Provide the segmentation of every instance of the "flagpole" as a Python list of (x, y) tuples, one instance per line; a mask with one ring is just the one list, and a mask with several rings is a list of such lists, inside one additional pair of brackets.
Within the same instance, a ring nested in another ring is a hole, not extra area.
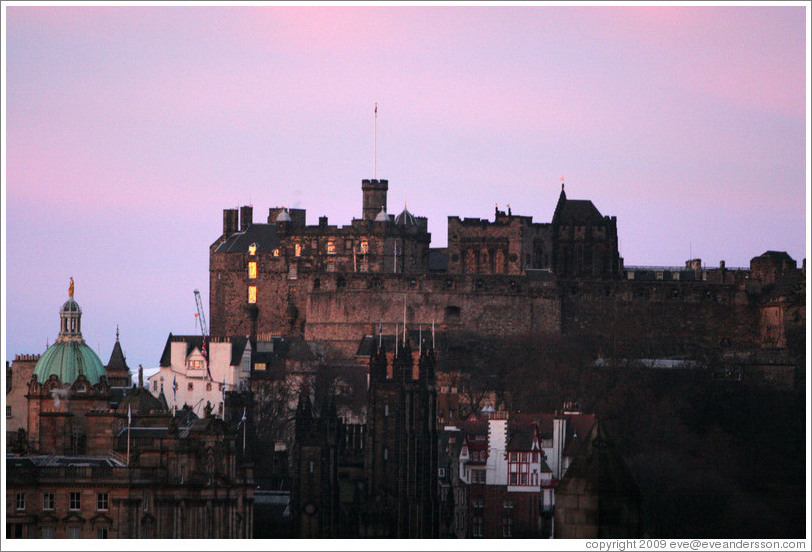
[(374, 119), (373, 152), (373, 179), (377, 179), (376, 174), (376, 159), (377, 137), (376, 139), (377, 133), (377, 102), (375, 102), (374, 115)]
[(126, 464), (129, 468), (130, 448), (131, 423), (131, 406), (128, 405), (128, 429), (127, 433), (128, 437), (127, 442), (127, 457)]

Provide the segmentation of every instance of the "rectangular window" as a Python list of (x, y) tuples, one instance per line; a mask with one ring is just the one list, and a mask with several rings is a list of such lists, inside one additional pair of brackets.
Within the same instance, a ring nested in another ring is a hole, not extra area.
[(480, 497), (476, 498), (474, 498), (473, 503), (473, 507), (477, 509), (481, 509), (484, 508), (484, 499)]
[(251, 279), (256, 279), (257, 277), (257, 262), (253, 261), (248, 263), (248, 278)]
[(16, 496), (16, 508), (18, 511), (25, 510), (26, 506), (25, 493), (17, 493)]
[(516, 485), (517, 483), (517, 474), (515, 473), (511, 473), (510, 476), (510, 485)]
[(515, 452), (510, 452), (510, 462), (516, 462), (517, 460), (517, 453)]
[(43, 493), (43, 507), (42, 505), (43, 510), (54, 510), (54, 494), (50, 492), (45, 492), (47, 493)]
[(478, 484), (485, 484), (486, 480), (485, 470), (473, 470), (473, 483)]
[(256, 286), (249, 286), (248, 289), (248, 303), (253, 304), (257, 303), (257, 290)]
[(519, 484), (523, 485), (527, 485), (527, 474), (522, 472), (520, 480), (522, 482)]
[(368, 241), (366, 240), (362, 240), (360, 246), (360, 250), (362, 254), (364, 254), (368, 253)]
[(262, 371), (266, 370), (266, 363), (262, 363), (256, 362), (254, 365), (254, 369), (257, 370), (262, 370)]
[(477, 538), (481, 538), (483, 535), (483, 519), (477, 516), (473, 518), (472, 529), (473, 537)]
[(69, 495), (69, 510), (80, 510), (81, 506), (81, 492), (72, 491)]
[(194, 389), (193, 382), (189, 382), (187, 388), (190, 392), (191, 391)]
[(327, 244), (327, 253), (328, 255), (332, 255), (336, 254), (336, 248), (335, 243), (333, 240), (329, 240)]
[(73, 539), (77, 539), (81, 538), (81, 534), (80, 529), (79, 527), (69, 527), (68, 530), (68, 538)]
[(503, 536), (508, 538), (512, 537), (512, 532), (513, 518), (503, 518)]
[(538, 452), (533, 452), (532, 455), (532, 462), (536, 463), (539, 461), (538, 456)]
[(97, 494), (97, 510), (104, 511), (108, 510), (109, 496), (107, 492), (101, 492)]
[(12, 417), (12, 408), (11, 406), (7, 406), (6, 409), (6, 417), (8, 418)]
[(96, 538), (99, 539), (107, 539), (108, 537), (108, 528), (106, 527), (98, 527), (96, 533)]
[(54, 531), (54, 527), (52, 526), (44, 526), (42, 527), (41, 528), (41, 538), (46, 539), (52, 539), (53, 537)]
[(302, 253), (302, 245), (298, 243), (296, 243), (295, 246), (295, 255), (296, 257), (300, 257)]
[(504, 508), (507, 509), (513, 509), (513, 500), (511, 499), (505, 499), (503, 503)]

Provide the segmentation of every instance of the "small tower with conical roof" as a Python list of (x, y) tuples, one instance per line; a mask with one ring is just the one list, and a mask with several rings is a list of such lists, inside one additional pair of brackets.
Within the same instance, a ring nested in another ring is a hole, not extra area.
[(116, 340), (110, 358), (106, 367), (108, 382), (111, 388), (129, 388), (132, 384), (132, 375), (125, 358), (120, 342), (119, 328), (117, 326), (116, 333)]

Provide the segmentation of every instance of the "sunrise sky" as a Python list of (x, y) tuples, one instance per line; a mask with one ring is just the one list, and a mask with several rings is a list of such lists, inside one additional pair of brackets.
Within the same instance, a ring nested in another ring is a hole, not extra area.
[[(42, 353), (58, 334), (59, 311), (73, 276), (87, 342), (107, 363), (118, 326), (129, 367), (156, 367), (168, 334), (196, 334), (194, 289), (200, 289), (208, 313), (208, 247), (222, 232), (222, 209), (252, 204), (256, 222), (264, 222), (269, 206), (306, 207), (310, 225), (323, 215), (342, 226), (361, 214), (361, 179), (376, 177), (389, 179), (389, 212), (398, 213), (406, 200), (412, 213), (428, 217), (433, 247), (445, 247), (447, 216), (493, 218), (494, 205), (549, 223), (564, 176), (568, 198), (592, 200), (602, 214), (617, 216), (621, 255), (626, 265), (682, 265), (691, 256), (710, 266), (747, 267), (751, 258), (769, 250), (786, 251), (800, 264), (807, 255), (808, 155), (808, 3), (771, 7), (410, 6), (196, 6), (50, 6), (3, 4), (4, 79), (3, 354)], [(373, 107), (378, 102), (377, 147), (373, 147)]]

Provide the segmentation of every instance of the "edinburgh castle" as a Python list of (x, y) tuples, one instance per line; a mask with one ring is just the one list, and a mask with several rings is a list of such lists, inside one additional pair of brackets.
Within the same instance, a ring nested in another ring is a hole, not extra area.
[[(563, 186), (550, 223), (496, 209), (493, 220), (448, 217), (448, 248), (432, 248), (426, 219), (404, 210), (395, 216), (387, 211), (388, 180), (363, 180), (362, 185), (362, 216), (347, 226), (330, 225), (326, 217), (308, 227), (305, 209), (270, 208), (266, 222), (255, 223), (251, 206), (223, 211), (223, 233), (210, 247), (210, 306), (212, 335), (304, 337), (308, 342), (322, 342), (337, 356), (352, 357), (361, 337), (381, 328), (393, 334), (397, 323), (414, 330), (435, 326), (451, 334), (465, 332), (496, 338), (525, 335), (556, 335), (589, 340), (604, 358), (692, 357), (712, 351), (722, 355), (774, 352), (802, 348), (805, 323), (805, 259), (801, 269), (786, 253), (769, 251), (752, 259), (750, 268), (704, 267), (699, 259), (688, 260), (683, 267), (625, 267), (618, 251), (617, 217), (604, 216), (590, 200), (569, 200)], [(783, 353), (772, 354), (769, 364), (793, 364)]]

